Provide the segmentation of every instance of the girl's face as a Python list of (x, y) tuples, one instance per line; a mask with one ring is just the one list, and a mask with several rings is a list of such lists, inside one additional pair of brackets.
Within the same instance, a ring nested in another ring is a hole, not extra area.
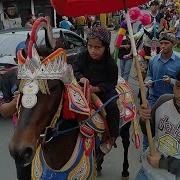
[(87, 46), (90, 57), (94, 60), (98, 60), (97, 61), (101, 60), (101, 59), (103, 56), (105, 49), (105, 48), (102, 43), (102, 41), (97, 38), (90, 38), (88, 41)]

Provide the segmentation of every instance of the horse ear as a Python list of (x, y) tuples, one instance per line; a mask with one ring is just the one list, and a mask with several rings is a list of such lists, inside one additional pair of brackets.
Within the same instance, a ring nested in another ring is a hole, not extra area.
[(27, 37), (27, 39), (30, 39), (30, 34), (28, 32)]
[(27, 45), (30, 39), (30, 34), (28, 32), (26, 40), (26, 43)]
[(62, 30), (61, 29), (59, 33), (61, 38), (62, 37), (64, 36)]

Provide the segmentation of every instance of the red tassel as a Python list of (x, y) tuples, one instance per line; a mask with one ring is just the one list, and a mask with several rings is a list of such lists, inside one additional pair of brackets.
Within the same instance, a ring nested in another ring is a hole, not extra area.
[(83, 146), (85, 153), (86, 156), (89, 157), (95, 145), (95, 140), (93, 136), (93, 138), (89, 138), (85, 137), (83, 139)]
[(69, 107), (69, 103), (67, 91), (65, 91), (63, 97), (63, 116), (65, 120), (75, 120), (76, 118), (76, 113), (70, 110)]

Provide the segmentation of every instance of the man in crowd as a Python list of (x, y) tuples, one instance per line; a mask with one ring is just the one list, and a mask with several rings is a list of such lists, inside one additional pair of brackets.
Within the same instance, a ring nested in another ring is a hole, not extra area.
[(151, 108), (146, 109), (142, 108), (140, 110), (140, 115), (143, 121), (147, 121), (150, 120), (151, 124), (152, 134), (154, 135), (154, 139), (156, 150), (154, 153), (150, 154), (146, 151), (142, 159), (142, 167), (136, 176), (136, 180), (151, 180), (149, 179), (158, 180), (176, 180), (180, 179), (180, 135), (179, 137), (180, 131), (179, 127), (180, 123), (180, 68), (176, 75), (175, 86), (174, 84), (173, 93), (175, 94), (167, 94), (160, 97), (155, 104), (151, 112)]
[(152, 107), (160, 96), (167, 93), (172, 93), (173, 91), (173, 78), (174, 80), (177, 72), (180, 68), (180, 57), (176, 55), (173, 51), (173, 46), (174, 46), (176, 42), (176, 38), (174, 34), (170, 33), (162, 32), (160, 35), (159, 39), (160, 43), (161, 53), (155, 56), (149, 63), (148, 71), (147, 76), (147, 84), (149, 87), (149, 92), (148, 101), (150, 106)]
[(73, 25), (68, 19), (68, 17), (64, 16), (62, 18), (63, 20), (59, 23), (59, 27), (65, 29), (70, 30), (74, 30), (75, 29)]
[(75, 20), (76, 27), (77, 33), (78, 34), (82, 36), (83, 39), (84, 37), (84, 27), (86, 23), (86, 20), (84, 16), (78, 16), (80, 17), (76, 17)]
[(21, 22), (22, 23), (21, 17), (19, 16), (17, 6), (14, 4), (9, 4), (9, 5), (6, 9), (4, 15), (3, 25), (5, 29), (17, 28), (21, 28), (22, 26)]
[[(160, 43), (161, 53), (155, 56), (149, 63), (148, 71), (146, 80), (146, 84), (149, 88), (148, 102), (150, 107), (152, 107), (160, 96), (167, 93), (172, 94), (173, 92), (173, 86), (175, 77), (177, 72), (180, 68), (180, 57), (176, 55), (173, 51), (173, 47), (176, 41), (175, 35), (172, 33), (167, 33), (163, 32), (162, 34), (161, 32), (159, 39)], [(144, 136), (143, 143), (143, 150), (145, 150), (148, 146), (147, 138), (148, 137)], [(144, 123), (142, 123), (142, 130), (144, 134), (146, 130), (145, 131)]]
[(152, 19), (152, 23), (146, 27), (141, 27), (141, 28), (134, 36), (135, 39), (142, 39), (143, 41), (143, 47), (146, 56), (151, 56), (152, 50), (152, 45), (155, 43), (156, 43), (156, 47), (158, 50), (156, 51), (159, 51), (159, 47), (159, 43), (155, 42), (155, 40), (156, 39), (157, 41), (158, 37), (157, 35), (158, 31), (158, 27), (157, 27), (159, 16), (159, 2), (157, 1), (152, 1), (150, 4), (150, 14)]
[(15, 93), (17, 90), (17, 69), (13, 69), (1, 75), (0, 81), (2, 96), (3, 102), (0, 106), (0, 115), (4, 117), (12, 117), (12, 115), (16, 112), (16, 108), (17, 94)]
[[(0, 115), (4, 117), (12, 117), (13, 115), (16, 111), (16, 105), (18, 94), (18, 86), (17, 73), (18, 69), (16, 63), (13, 68), (6, 70), (8, 71), (3, 71), (3, 73), (0, 69), (0, 91), (2, 98), (2, 102), (0, 105)], [(18, 44), (16, 48), (16, 55), (19, 50), (27, 48), (26, 47), (26, 43), (28, 42), (28, 38), (26, 41), (23, 41)], [(17, 64), (17, 56), (15, 60)]]

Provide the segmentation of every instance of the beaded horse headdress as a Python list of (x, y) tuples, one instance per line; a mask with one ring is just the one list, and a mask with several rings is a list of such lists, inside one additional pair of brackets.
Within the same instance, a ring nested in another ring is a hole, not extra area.
[(23, 57), (22, 53), (17, 53), (18, 63), (18, 73), (17, 77), (21, 80), (19, 88), (22, 93), (23, 91), (22, 101), (22, 105), (26, 108), (32, 108), (37, 102), (37, 97), (36, 95), (40, 89), (43, 94), (49, 94), (48, 83), (47, 85), (47, 80), (56, 79), (62, 80), (64, 84), (72, 82), (73, 78), (74, 78), (72, 68), (71, 66), (67, 64), (66, 59), (66, 55), (65, 51), (61, 48), (58, 49), (44, 59), (41, 60), (41, 59), (36, 48), (37, 32), (42, 28), (44, 28), (48, 37), (49, 43), (52, 49), (55, 49), (55, 41), (53, 38), (52, 30), (48, 19), (44, 17), (41, 17), (35, 21), (33, 25), (27, 50), (27, 58)]

